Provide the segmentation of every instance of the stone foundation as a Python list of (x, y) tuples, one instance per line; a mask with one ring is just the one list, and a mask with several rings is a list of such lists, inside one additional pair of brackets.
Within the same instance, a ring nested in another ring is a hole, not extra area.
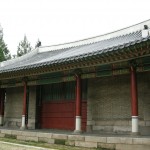
[(79, 135), (68, 134), (50, 133), (51, 132), (44, 133), (39, 131), (39, 129), (36, 133), (36, 131), (32, 132), (28, 131), (8, 130), (4, 129), (0, 129), (0, 137), (14, 137), (19, 140), (28, 141), (40, 142), (44, 142), (52, 144), (60, 144), (74, 146), (82, 147), (95, 148), (99, 148), (97, 147), (119, 150), (133, 150), (133, 148), (137, 150), (149, 150), (150, 148), (150, 138), (148, 137), (141, 137), (121, 136), (117, 136), (117, 137), (112, 135), (110, 136), (101, 136), (90, 134), (92, 135), (87, 135), (83, 134)]

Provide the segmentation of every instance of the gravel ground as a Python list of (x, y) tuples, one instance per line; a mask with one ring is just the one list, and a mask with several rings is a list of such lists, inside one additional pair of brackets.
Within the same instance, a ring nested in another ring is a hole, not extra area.
[(73, 146), (69, 146), (58, 144), (52, 144), (36, 142), (28, 141), (29, 142), (25, 141), (20, 141), (15, 139), (9, 138), (0, 138), (0, 150), (107, 150), (109, 149), (96, 148), (98, 149), (94, 148), (78, 147)]
[(7, 142), (1, 142), (0, 140), (0, 150), (55, 150), (53, 149), (45, 148), (41, 148), (37, 147), (24, 145), (20, 144), (15, 144)]

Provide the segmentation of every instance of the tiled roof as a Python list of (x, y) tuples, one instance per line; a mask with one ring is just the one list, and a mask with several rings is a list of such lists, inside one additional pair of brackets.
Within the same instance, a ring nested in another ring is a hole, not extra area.
[(150, 21), (147, 21), (147, 22), (130, 27), (116, 32), (101, 36), (71, 43), (64, 44), (56, 46), (46, 47), (42, 47), (38, 48), (27, 54), (19, 58), (0, 63), (0, 73), (7, 72), (15, 71), (25, 69), (34, 68), (46, 65), (58, 64), (63, 62), (67, 62), (75, 60), (80, 60), (83, 58), (87, 58), (90, 56), (101, 54), (105, 53), (109, 51), (115, 51), (134, 44), (139, 43), (143, 41), (149, 40), (149, 36), (145, 38), (142, 37), (142, 32), (143, 24), (146, 24), (144, 23), (150, 24)]

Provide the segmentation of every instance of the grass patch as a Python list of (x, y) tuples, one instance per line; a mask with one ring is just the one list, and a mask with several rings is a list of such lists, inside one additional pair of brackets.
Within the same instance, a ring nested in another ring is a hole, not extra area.
[(65, 142), (65, 140), (55, 140), (58, 141), (54, 144), (50, 144), (43, 142), (38, 142), (28, 141), (24, 141), (18, 140), (14, 138), (10, 138), (12, 137), (10, 135), (9, 138), (0, 138), (0, 142), (1, 141), (13, 143), (27, 145), (33, 146), (46, 148), (50, 148), (60, 150), (108, 150), (110, 149), (96, 148), (89, 148), (79, 147), (69, 146), (63, 145)]
[(55, 139), (55, 144), (64, 145), (65, 145), (65, 143), (66, 141), (62, 139)]
[(111, 150), (113, 149), (109, 149), (98, 147), (100, 148), (96, 148), (96, 150)]
[(10, 138), (5, 138), (7, 137), (3, 138), (0, 138), (0, 141), (8, 142), (13, 143), (27, 145), (40, 147), (49, 148), (49, 147), (44, 144), (46, 143), (41, 142), (27, 141), (23, 141), (14, 139), (9, 137)]
[(5, 138), (16, 139), (16, 136), (14, 135), (5, 134)]

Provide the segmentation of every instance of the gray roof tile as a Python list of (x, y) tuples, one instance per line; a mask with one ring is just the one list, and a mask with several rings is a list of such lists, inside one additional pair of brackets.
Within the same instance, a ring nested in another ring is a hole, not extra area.
[(31, 54), (27, 54), (26, 56), (22, 56), (22, 58), (18, 58), (15, 60), (13, 60), (6, 62), (1, 63), (0, 72), (0, 73), (4, 72), (15, 71), (22, 69), (34, 68), (36, 67), (65, 62), (76, 60), (78, 60), (89, 57), (90, 56), (94, 56), (100, 54), (107, 53), (105, 52), (113, 51), (124, 48), (136, 43), (139, 43), (145, 40), (147, 40), (150, 38), (142, 38), (142, 32), (141, 30), (137, 30), (137, 31), (130, 33), (130, 32), (127, 34), (121, 35), (114, 37), (102, 40), (91, 43), (65, 48), (58, 49), (58, 50), (41, 52), (31, 52)]

